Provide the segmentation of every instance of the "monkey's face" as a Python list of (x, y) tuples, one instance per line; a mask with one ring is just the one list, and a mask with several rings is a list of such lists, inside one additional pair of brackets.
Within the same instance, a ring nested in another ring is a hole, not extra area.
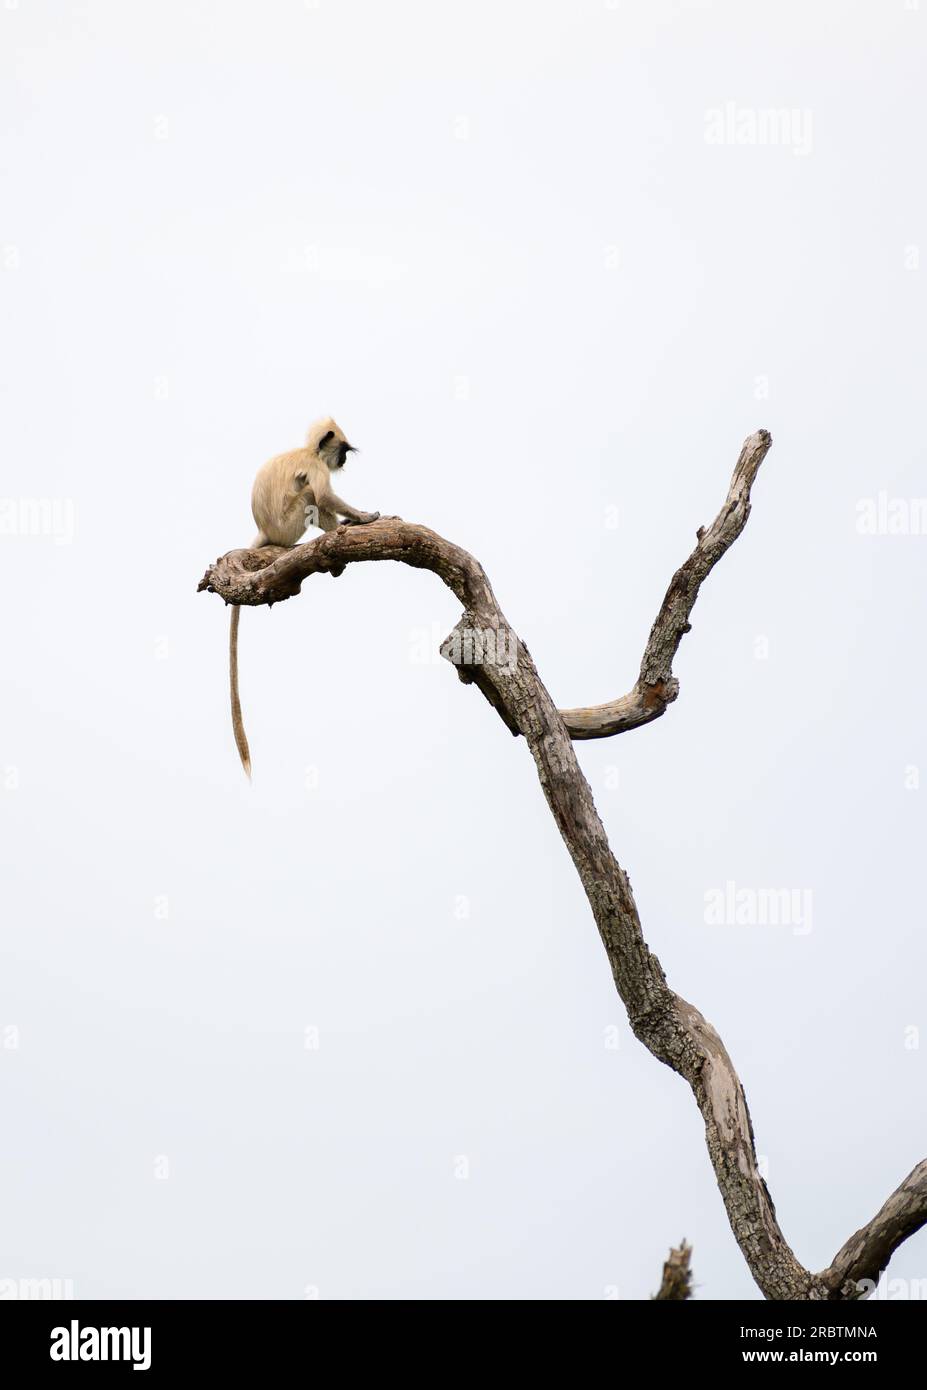
[(355, 451), (355, 447), (348, 442), (344, 434), (333, 420), (329, 419), (322, 422), (310, 432), (310, 448), (315, 435), (315, 449), (332, 472), (343, 468), (349, 453)]
[(337, 440), (336, 462), (333, 466), (337, 469), (343, 468), (349, 453), (356, 451), (354, 446), (348, 443), (346, 439)]

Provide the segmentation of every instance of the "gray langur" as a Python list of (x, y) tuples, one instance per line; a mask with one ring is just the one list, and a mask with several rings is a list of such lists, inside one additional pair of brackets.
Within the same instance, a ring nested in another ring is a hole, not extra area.
[[(259, 531), (249, 548), (255, 549), (268, 545), (293, 546), (300, 540), (309, 525), (315, 525), (327, 532), (338, 528), (340, 516), (354, 524), (366, 524), (379, 519), (379, 512), (360, 511), (338, 497), (332, 489), (332, 475), (343, 468), (348, 454), (355, 450), (334, 420), (328, 417), (316, 421), (309, 429), (305, 447), (274, 456), (257, 473), (252, 492), (252, 512)], [(246, 775), (251, 776), (250, 751), (243, 724), (239, 694), (238, 667), (238, 637), (240, 609), (236, 604), (232, 608), (230, 626), (230, 683), (232, 724), (236, 744)]]

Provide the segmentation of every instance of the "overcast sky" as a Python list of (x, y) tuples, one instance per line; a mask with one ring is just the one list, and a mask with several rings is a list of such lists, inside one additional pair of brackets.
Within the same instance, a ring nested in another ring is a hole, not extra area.
[[(351, 503), (427, 524), (476, 553), (561, 707), (605, 701), (629, 689), (667, 582), (722, 503), (743, 437), (762, 426), (774, 434), (746, 531), (706, 584), (676, 665), (681, 698), (651, 727), (576, 748), (618, 859), (630, 874), (646, 935), (675, 987), (717, 1026), (743, 1079), (777, 1215), (801, 1262), (820, 1269), (927, 1152), (924, 859), (927, 748), (924, 707), (925, 425), (925, 1), (470, 0), (452, 3), (5, 0), (0, 9), (2, 91), (0, 563), (5, 604), (0, 733), (3, 917), (0, 983), (0, 1280), (62, 1278), (79, 1297), (648, 1298), (670, 1243), (692, 1241), (698, 1298), (759, 1297), (728, 1227), (690, 1090), (631, 1036), (580, 884), (545, 805), (528, 751), (436, 654), (460, 608), (434, 576), (384, 564), (308, 581), (300, 599), (241, 617), (242, 693), (255, 782), (244, 780), (229, 729), (224, 605), (195, 588), (208, 562), (253, 536), (249, 499), (255, 469), (332, 413), (356, 445), (339, 490)], [(927, 1278), (927, 1237), (898, 1253), (890, 1277)], [(790, 921), (763, 922), (764, 889), (794, 906)]]

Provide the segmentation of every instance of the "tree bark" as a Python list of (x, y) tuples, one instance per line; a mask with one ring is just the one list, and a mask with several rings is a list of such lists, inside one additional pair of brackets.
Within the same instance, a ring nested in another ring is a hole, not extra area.
[(684, 1301), (690, 1299), (692, 1295), (691, 1257), (692, 1248), (684, 1239), (679, 1247), (671, 1249), (667, 1260), (664, 1264), (660, 1289), (654, 1297), (655, 1301)]

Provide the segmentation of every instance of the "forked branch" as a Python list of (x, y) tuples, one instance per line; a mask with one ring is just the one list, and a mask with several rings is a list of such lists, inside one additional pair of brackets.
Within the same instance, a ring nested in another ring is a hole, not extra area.
[(464, 681), (476, 683), (510, 729), (526, 738), (545, 797), (582, 882), (633, 1032), (652, 1054), (687, 1080), (703, 1117), (708, 1151), (733, 1233), (761, 1291), (769, 1299), (847, 1299), (860, 1297), (859, 1281), (876, 1277), (900, 1243), (927, 1222), (927, 1163), (919, 1165), (867, 1226), (852, 1237), (825, 1271), (814, 1275), (799, 1262), (781, 1232), (767, 1187), (758, 1169), (752, 1126), (742, 1085), (717, 1032), (697, 1009), (670, 989), (659, 961), (646, 945), (628, 877), (613, 855), (571, 740), (612, 735), (657, 718), (679, 691), (671, 667), (702, 582), (743, 529), (749, 513), (750, 489), (772, 440), (761, 430), (744, 443), (724, 507), (710, 527), (699, 532), (696, 548), (671, 581), (645, 650), (638, 680), (629, 694), (606, 706), (559, 713), (539, 676), (527, 648), (508, 625), (482, 567), (471, 555), (424, 527), (387, 517), (369, 525), (341, 528), (290, 550), (233, 551), (212, 565), (199, 585), (234, 604), (267, 605), (296, 595), (305, 579), (320, 573), (339, 574), (348, 563), (391, 560), (434, 572), (454, 592), (465, 611), (442, 648)]

